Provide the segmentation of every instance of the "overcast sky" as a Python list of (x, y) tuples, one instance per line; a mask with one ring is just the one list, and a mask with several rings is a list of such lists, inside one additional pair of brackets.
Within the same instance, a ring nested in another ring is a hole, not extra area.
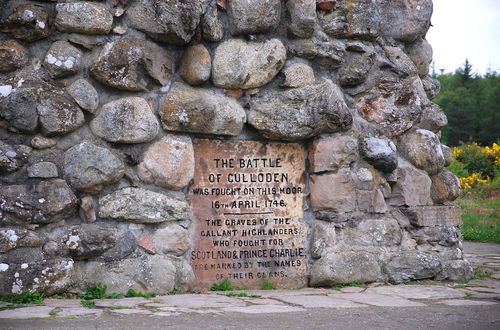
[(466, 57), (473, 66), (473, 71), (484, 74), (488, 67), (500, 73), (500, 0), (433, 0), (434, 8), (432, 19), (432, 26), (427, 35), (427, 39), (433, 48), (435, 65), (437, 74), (442, 67), (447, 72), (453, 72), (465, 62)]

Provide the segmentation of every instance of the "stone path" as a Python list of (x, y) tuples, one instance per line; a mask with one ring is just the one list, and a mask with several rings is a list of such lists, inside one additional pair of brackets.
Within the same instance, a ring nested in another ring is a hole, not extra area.
[[(440, 306), (500, 306), (500, 245), (475, 243), (465, 243), (466, 256), (473, 264), (481, 278), (471, 280), (467, 284), (437, 283), (431, 282), (424, 284), (402, 285), (388, 285), (376, 283), (364, 288), (354, 287), (346, 287), (339, 290), (306, 288), (299, 290), (258, 290), (227, 292), (213, 292), (205, 294), (185, 294), (158, 296), (150, 299), (140, 298), (107, 299), (95, 300), (95, 308), (83, 308), (79, 299), (46, 299), (43, 305), (0, 311), (0, 319), (20, 319), (47, 318), (56, 319), (79, 318), (93, 318), (126, 315), (135, 315), (167, 317), (190, 314), (198, 314), (221, 315), (234, 312), (248, 314), (286, 313), (303, 312), (316, 308), (343, 309), (363, 309), (377, 307), (417, 307)], [(243, 296), (227, 296), (239, 293)], [(0, 302), (0, 307), (7, 305)]]

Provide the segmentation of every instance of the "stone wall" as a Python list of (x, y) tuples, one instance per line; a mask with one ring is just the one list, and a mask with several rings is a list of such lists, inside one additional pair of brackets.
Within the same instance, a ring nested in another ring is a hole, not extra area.
[(194, 174), (193, 139), (283, 141), (301, 144), (307, 151), (307, 195), (303, 220), (307, 227), (308, 282), (313, 287), (340, 282), (406, 281), (422, 279), (461, 280), (471, 276), (471, 267), (462, 254), (459, 209), (451, 202), (460, 192), (457, 178), (443, 168), (451, 162), (451, 150), (439, 142), (440, 130), (448, 121), (432, 99), (439, 93), (439, 83), (428, 76), (433, 51), (425, 39), (432, 12), (432, 0), (317, 0), (212, 0), (4, 1), (0, 2), (0, 210), (0, 294), (30, 290), (50, 294), (78, 291), (102, 281), (114, 292), (123, 293), (130, 289), (162, 293), (192, 290), (196, 280), (188, 259), (192, 243), (193, 210), (187, 196)]

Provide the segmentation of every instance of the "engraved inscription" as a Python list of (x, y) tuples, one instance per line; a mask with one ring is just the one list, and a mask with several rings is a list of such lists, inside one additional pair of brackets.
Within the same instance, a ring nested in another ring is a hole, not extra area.
[(226, 279), (238, 287), (260, 288), (265, 281), (274, 283), (279, 287), (287, 287), (292, 288), (306, 285), (306, 227), (303, 221), (305, 179), (304, 148), (298, 144), (268, 143), (249, 141), (230, 142), (229, 141), (194, 140), (195, 156), (195, 168), (194, 183), (190, 189), (188, 195), (192, 202), (195, 219), (193, 237), (194, 246), (189, 258), (196, 278), (197, 289), (208, 290), (213, 283), (219, 283)]

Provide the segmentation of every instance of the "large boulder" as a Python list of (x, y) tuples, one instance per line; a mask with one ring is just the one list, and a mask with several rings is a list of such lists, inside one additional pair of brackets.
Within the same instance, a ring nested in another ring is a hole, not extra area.
[(338, 172), (333, 174), (313, 175), (310, 178), (311, 203), (313, 211), (327, 211), (336, 213), (349, 212), (354, 211), (356, 206), (355, 189), (354, 183), (349, 168), (341, 168)]
[(419, 77), (424, 77), (428, 75), (429, 71), (429, 67), (432, 61), (432, 57), (433, 53), (432, 48), (426, 39), (421, 38), (410, 44), (406, 45), (405, 50), (410, 58), (414, 63), (417, 69)]
[(48, 37), (50, 33), (49, 22), (49, 14), (45, 9), (29, 4), (16, 7), (14, 11), (10, 14), (4, 24), (5, 29), (15, 38), (30, 41), (34, 41)]
[(194, 35), (197, 27), (200, 22), (200, 19), (207, 9), (210, 0), (187, 1), (179, 0), (164, 1), (162, 0), (138, 0), (131, 7), (127, 9), (126, 15), (132, 27), (144, 32), (157, 41), (181, 45), (188, 43)]
[[(28, 54), (26, 49), (21, 45), (15, 41), (11, 40), (0, 40), (0, 72), (8, 72), (13, 71), (20, 68), (24, 66), (28, 63)], [(2, 92), (3, 95), (6, 92)]]
[(432, 183), (430, 177), (423, 171), (416, 168), (404, 160), (400, 158), (398, 162), (397, 175), (397, 180), (395, 185), (393, 186), (391, 194), (389, 198), (389, 204), (397, 206), (409, 206), (430, 205), (432, 204), (431, 193), (431, 185)]
[(282, 42), (278, 39), (272, 39), (265, 42), (248, 42), (238, 39), (231, 39), (219, 45), (215, 51), (212, 70), (212, 79), (214, 84), (218, 87), (229, 89), (246, 89), (259, 87), (264, 85), (271, 81), (278, 73), (285, 63), (286, 57), (286, 50)]
[(383, 218), (381, 219), (366, 219), (357, 224), (357, 226), (352, 228), (350, 227), (343, 230), (341, 238), (346, 244), (364, 246), (397, 246), (401, 244), (403, 234), (397, 221), (392, 218)]
[(357, 138), (347, 135), (334, 134), (336, 135), (323, 135), (315, 139), (310, 148), (308, 153), (309, 167), (312, 172), (336, 171), (341, 167), (348, 167), (353, 162), (357, 160), (358, 156), (357, 150), (358, 148)]
[(442, 170), (442, 171), (435, 175), (431, 177), (432, 181), (431, 192), (431, 196), (434, 202), (440, 204), (446, 201), (452, 201), (456, 199), (460, 194), (461, 189), (459, 179), (452, 173), (446, 170)]
[(402, 283), (414, 280), (426, 279), (435, 277), (442, 269), (442, 264), (440, 259), (436, 255), (429, 253), (417, 251), (404, 251), (392, 257), (388, 263), (384, 265), (383, 269), (384, 273), (388, 276), (391, 283)]
[(13, 249), (25, 247), (34, 247), (42, 245), (44, 240), (40, 235), (33, 231), (25, 229), (13, 228), (0, 228), (0, 253), (5, 253)]
[(396, 147), (393, 142), (389, 140), (384, 138), (370, 137), (365, 137), (360, 139), (359, 148), (362, 156), (372, 165), (376, 168), (384, 172), (388, 173), (393, 172), (397, 168), (398, 162), (397, 151)]
[(71, 186), (80, 191), (95, 194), (101, 191), (105, 185), (118, 181), (124, 175), (125, 169), (124, 164), (121, 159), (108, 149), (103, 147), (98, 146), (88, 141), (85, 141), (67, 150), (64, 157), (64, 173)]
[(332, 81), (326, 79), (319, 83), (298, 88), (278, 92), (272, 89), (265, 90), (252, 99), (248, 116), (249, 123), (253, 126), (266, 138), (292, 141), (313, 137), (320, 134), (341, 132), (350, 128), (352, 124), (352, 116), (344, 100), (342, 92)]
[(288, 51), (293, 55), (310, 60), (328, 69), (335, 69), (339, 67), (344, 63), (345, 51), (345, 44), (338, 40), (329, 38), (325, 38), (325, 36), (319, 35), (309, 39), (304, 39), (288, 40), (287, 47)]
[(117, 240), (117, 229), (113, 226), (107, 226), (102, 223), (96, 223), (92, 224), (84, 224), (71, 227), (62, 239), (64, 244), (72, 258), (76, 260), (81, 260), (94, 258), (103, 254), (107, 250), (108, 250), (114, 246)]
[(152, 238), (153, 243), (155, 248), (158, 253), (170, 255), (181, 256), (191, 247), (191, 242), (189, 233), (188, 229), (187, 229), (176, 223), (168, 223), (167, 225), (157, 230), (154, 234)]
[(209, 52), (205, 46), (201, 44), (191, 46), (186, 49), (181, 60), (181, 64), (179, 70), (179, 75), (187, 82), (192, 85), (199, 85), (205, 82), (210, 78), (211, 70), (211, 57)]
[[(433, 10), (432, 0), (393, 0), (387, 1), (381, 6), (380, 19), (380, 33), (386, 37), (390, 37), (403, 42), (411, 42), (417, 39), (425, 36), (431, 24), (430, 20)], [(374, 2), (372, 6), (378, 6)]]
[(37, 110), (39, 117), (39, 121), (41, 128), (42, 135), (49, 136), (63, 135), (74, 131), (86, 123), (82, 110), (73, 102), (69, 98), (66, 94), (61, 91), (55, 90), (49, 90), (42, 94), (39, 94), (39, 104), (37, 104)]
[(228, 2), (227, 11), (232, 33), (233, 35), (250, 34), (273, 31), (279, 25), (281, 10), (281, 0), (254, 0), (250, 1), (244, 0), (233, 0)]
[(76, 74), (80, 70), (82, 63), (82, 52), (66, 41), (56, 41), (51, 46), (45, 55), (44, 66), (52, 78), (60, 78)]
[(148, 142), (154, 139), (158, 134), (160, 127), (158, 120), (146, 100), (140, 97), (126, 97), (104, 104), (90, 124), (90, 128), (94, 134), (109, 142), (122, 143), (141, 143)]
[(100, 207), (99, 212), (99, 217), (139, 223), (156, 223), (168, 221), (177, 221), (190, 219), (190, 207), (186, 200), (138, 188), (129, 188), (118, 190), (99, 199), (99, 203)]
[(161, 111), (161, 117), (164, 130), (173, 131), (220, 135), (226, 135), (235, 136), (239, 135), (246, 120), (246, 113), (237, 101), (213, 90), (194, 88), (186, 84), (177, 81), (171, 88), (164, 101)]
[(73, 32), (85, 34), (107, 34), (110, 32), (113, 22), (113, 16), (106, 7), (101, 4), (84, 1), (86, 2), (82, 2), (60, 3), (56, 5), (57, 15), (55, 21), (55, 25), (58, 30), (64, 32)]
[(87, 80), (83, 79), (78, 79), (70, 85), (67, 89), (68, 93), (81, 108), (91, 113), (95, 113), (99, 104), (99, 96), (96, 90)]
[(157, 84), (164, 86), (167, 85), (174, 71), (174, 58), (170, 53), (159, 46), (149, 41), (132, 39), (122, 39), (106, 44), (103, 48), (98, 57), (94, 59), (93, 63), (89, 69), (92, 76), (97, 80), (106, 85), (124, 90), (133, 91), (146, 91)]
[(201, 21), (202, 33), (203, 39), (204, 39), (210, 42), (217, 42), (221, 40), (224, 36), (224, 25), (221, 19), (216, 5), (212, 4), (207, 10)]
[(312, 37), (315, 28), (316, 20), (316, 0), (289, 0), (286, 4), (287, 8), (290, 18), (290, 23), (288, 27), (289, 32), (294, 36), (300, 38), (308, 38)]
[(194, 154), (192, 142), (190, 137), (170, 134), (161, 139), (161, 140), (150, 145), (143, 155), (143, 160), (138, 166), (138, 175), (145, 183), (153, 183), (158, 186), (169, 189), (179, 190), (186, 186), (192, 180), (194, 173)]
[(439, 173), (444, 167), (445, 161), (438, 136), (430, 131), (422, 129), (417, 129), (404, 135), (400, 145), (400, 149), (407, 159), (411, 161), (413, 165), (420, 169), (424, 170), (431, 175)]

